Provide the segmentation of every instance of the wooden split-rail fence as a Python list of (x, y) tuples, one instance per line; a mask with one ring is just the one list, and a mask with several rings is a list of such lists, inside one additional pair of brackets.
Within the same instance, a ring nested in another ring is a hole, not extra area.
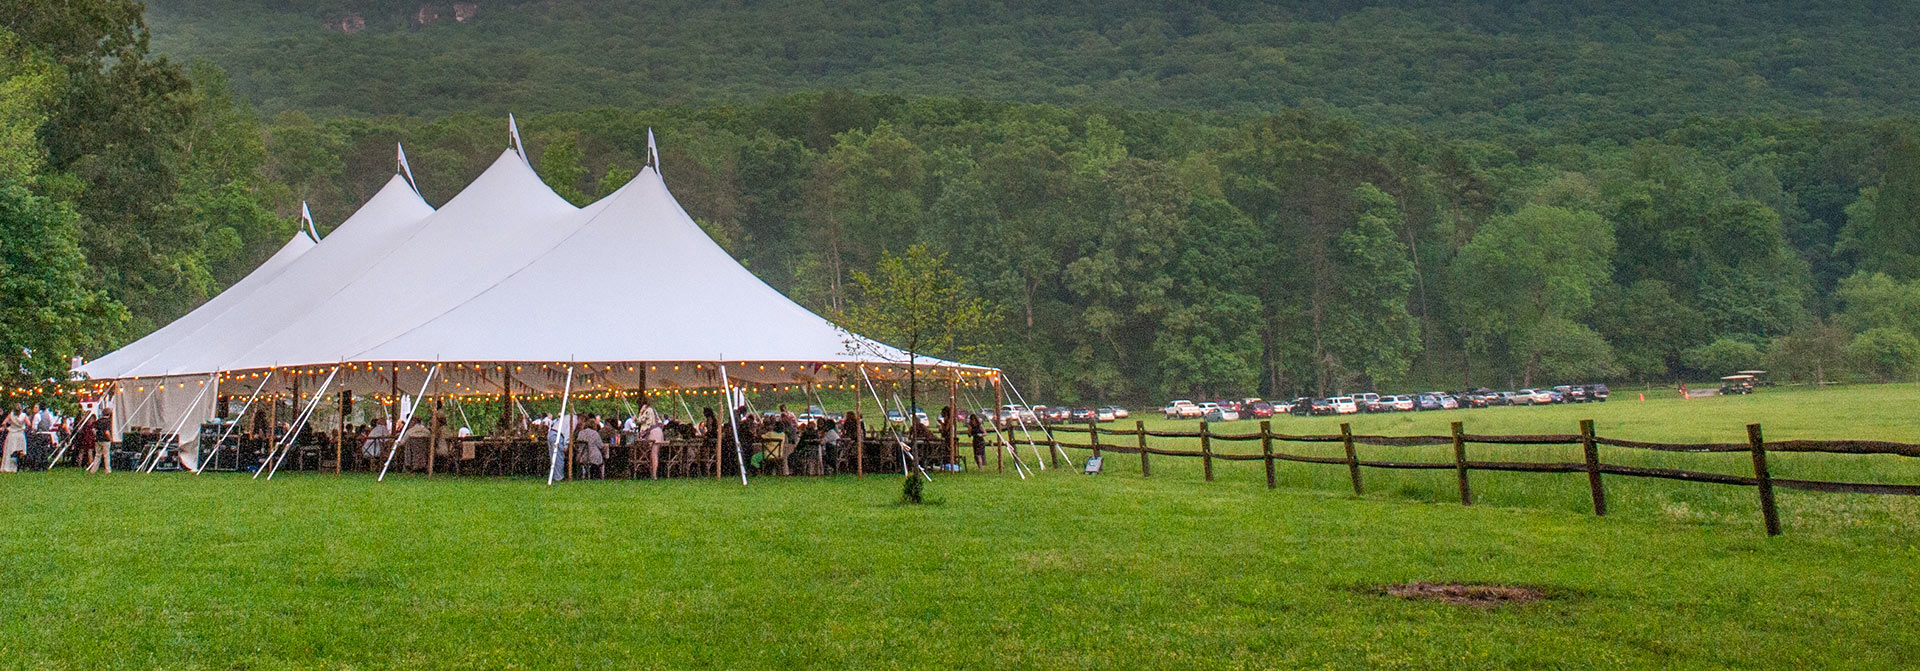
[[(1058, 448), (1091, 450), (1097, 457), (1103, 453), (1139, 454), (1142, 477), (1152, 474), (1151, 456), (1201, 459), (1205, 480), (1214, 480), (1214, 461), (1264, 461), (1267, 487), (1276, 487), (1276, 461), (1346, 466), (1355, 495), (1364, 493), (1362, 468), (1455, 470), (1461, 504), (1472, 505), (1471, 471), (1587, 474), (1594, 514), (1607, 515), (1607, 498), (1603, 477), (1608, 475), (1756, 487), (1767, 534), (1781, 534), (1775, 488), (1825, 492), (1920, 496), (1920, 485), (1845, 482), (1776, 478), (1769, 473), (1768, 454), (1781, 452), (1920, 457), (1920, 444), (1857, 440), (1814, 440), (1764, 441), (1761, 424), (1748, 424), (1746, 443), (1657, 443), (1596, 436), (1593, 420), (1582, 420), (1578, 434), (1513, 435), (1482, 435), (1465, 433), (1462, 422), (1452, 422), (1450, 435), (1383, 436), (1353, 434), (1350, 424), (1341, 424), (1339, 434), (1299, 435), (1276, 433), (1265, 420), (1254, 433), (1216, 433), (1203, 420), (1198, 431), (1149, 430), (1137, 420), (1132, 429), (1105, 428), (1098, 425), (1052, 425), (1036, 436)], [(1600, 459), (1600, 446), (1667, 452), (1708, 453), (1746, 452), (1751, 454), (1752, 476), (1605, 463)], [(1542, 445), (1581, 445), (1583, 462), (1484, 461), (1470, 458), (1469, 445), (1537, 446)], [(1396, 461), (1361, 458), (1360, 446), (1414, 447), (1451, 445), (1451, 461)], [(1334, 457), (1294, 454), (1276, 450), (1276, 443), (1339, 443), (1345, 455)], [(1149, 445), (1149, 438), (1198, 439), (1199, 449), (1170, 449)], [(1259, 442), (1260, 454), (1215, 451), (1217, 442), (1236, 443)], [(1086, 435), (1089, 442), (1077, 443), (1059, 440), (1061, 432)]]

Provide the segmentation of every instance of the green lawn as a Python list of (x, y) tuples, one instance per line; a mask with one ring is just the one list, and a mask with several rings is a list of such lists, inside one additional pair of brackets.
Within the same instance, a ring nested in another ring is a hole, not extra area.
[[(0, 478), (8, 519), (0, 538), (0, 667), (23, 668), (1103, 668), (1898, 667), (1920, 657), (1912, 625), (1920, 614), (1920, 503), (1902, 498), (1782, 493), (1787, 536), (1765, 538), (1748, 488), (1608, 480), (1618, 513), (1604, 520), (1585, 513), (1583, 476), (1475, 474), (1484, 505), (1451, 504), (1451, 472), (1369, 473), (1369, 496), (1347, 496), (1342, 467), (1284, 465), (1282, 490), (1266, 491), (1257, 464), (1234, 464), (1205, 484), (1190, 460), (1158, 459), (1148, 480), (1116, 456), (1105, 477), (1051, 470), (1025, 482), (1008, 473), (935, 475), (929, 506), (897, 507), (899, 477), (758, 479), (749, 488), (709, 481), (571, 483), (549, 489), (534, 481), (286, 476), (267, 484), (237, 476), (29, 474)], [(1767, 422), (1770, 436), (1912, 438), (1912, 386), (1767, 394), (1756, 397), (1358, 418), (1360, 432), (1427, 432), (1462, 417), (1472, 432), (1568, 430), (1583, 415), (1600, 419), (1602, 433), (1644, 438), (1737, 440), (1746, 420)], [(1512, 583), (1540, 587), (1553, 599), (1488, 611), (1376, 595), (1371, 586), (1417, 580)], [(1784, 466), (1917, 482), (1915, 466), (1883, 459), (1852, 466), (1824, 457)], [(1328, 422), (1286, 418), (1280, 431), (1324, 431)]]

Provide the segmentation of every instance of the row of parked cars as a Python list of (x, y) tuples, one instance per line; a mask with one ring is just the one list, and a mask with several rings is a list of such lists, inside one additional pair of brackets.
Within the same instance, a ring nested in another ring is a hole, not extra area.
[(1606, 401), (1610, 396), (1610, 389), (1604, 384), (1581, 384), (1539, 389), (1528, 388), (1512, 391), (1498, 391), (1484, 388), (1461, 392), (1434, 392), (1386, 395), (1371, 392), (1322, 398), (1302, 397), (1277, 404), (1257, 398), (1197, 403), (1187, 399), (1176, 400), (1161, 409), (1167, 419), (1204, 419), (1208, 421), (1231, 421), (1241, 419), (1261, 419), (1283, 414), (1308, 416), (1417, 411), (1502, 406), (1523, 406)]

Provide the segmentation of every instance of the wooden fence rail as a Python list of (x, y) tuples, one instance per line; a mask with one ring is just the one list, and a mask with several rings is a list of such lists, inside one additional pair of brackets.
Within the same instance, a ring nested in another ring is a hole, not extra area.
[[(1361, 469), (1454, 470), (1462, 505), (1473, 504), (1471, 472), (1586, 473), (1595, 515), (1608, 514), (1603, 476), (1610, 475), (1756, 487), (1763, 521), (1769, 536), (1781, 533), (1774, 488), (1821, 492), (1920, 496), (1920, 485), (1772, 478), (1767, 459), (1769, 452), (1818, 453), (1852, 455), (1889, 455), (1920, 458), (1920, 444), (1858, 440), (1813, 440), (1765, 441), (1760, 424), (1749, 424), (1746, 443), (1660, 443), (1596, 436), (1592, 420), (1583, 420), (1577, 434), (1503, 435), (1467, 434), (1461, 422), (1452, 422), (1449, 435), (1386, 436), (1353, 434), (1349, 424), (1340, 424), (1340, 434), (1301, 435), (1274, 433), (1266, 420), (1252, 433), (1217, 433), (1204, 420), (1197, 431), (1148, 430), (1137, 420), (1132, 429), (1066, 425), (1048, 426), (1047, 440), (1057, 447), (1090, 450), (1097, 456), (1104, 452), (1141, 455), (1142, 477), (1151, 477), (1149, 455), (1201, 458), (1205, 480), (1213, 481), (1213, 461), (1264, 461), (1268, 488), (1276, 487), (1275, 462), (1347, 465), (1355, 494), (1365, 493)], [(1598, 448), (1603, 447), (1690, 453), (1750, 453), (1752, 461), (1752, 476), (1605, 463)], [(1539, 446), (1580, 445), (1583, 462), (1488, 461), (1469, 458), (1469, 445)], [(1398, 461), (1360, 458), (1359, 445), (1397, 447), (1450, 446), (1451, 461)], [(1296, 454), (1275, 450), (1275, 443), (1340, 443), (1345, 455), (1334, 457)], [(1174, 449), (1149, 445), (1149, 438), (1198, 439), (1199, 449)], [(1260, 442), (1260, 454), (1218, 451), (1214, 443)], [(1061, 433), (1086, 435), (1087, 443), (1062, 441)], [(1133, 443), (1101, 440), (1101, 436), (1134, 437)]]

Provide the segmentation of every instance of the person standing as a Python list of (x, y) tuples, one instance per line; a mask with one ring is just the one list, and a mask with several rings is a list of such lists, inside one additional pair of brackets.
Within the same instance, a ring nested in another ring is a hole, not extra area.
[(0, 472), (17, 472), (19, 456), (26, 452), (26, 434), (29, 429), (29, 421), (23, 408), (16, 407), (14, 411), (6, 413), (4, 424), (0, 426), (4, 428), (5, 436), (3, 443), (0, 443)]
[(105, 444), (98, 440), (98, 419), (90, 414), (83, 418), (75, 428), (72, 443), (76, 463), (83, 458), (88, 459), (86, 471), (90, 473), (97, 471), (106, 458), (105, 450), (100, 448)]
[(968, 431), (972, 441), (974, 459), (977, 468), (984, 469), (986, 453), (985, 435), (979, 413), (969, 413), (968, 422)]

